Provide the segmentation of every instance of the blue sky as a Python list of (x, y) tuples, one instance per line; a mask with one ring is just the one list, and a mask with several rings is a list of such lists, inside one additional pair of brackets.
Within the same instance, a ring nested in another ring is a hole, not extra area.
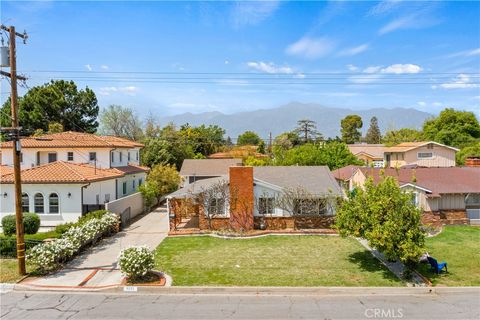
[[(152, 113), (160, 116), (189, 112), (220, 111), (225, 113), (275, 107), (293, 101), (321, 103), (326, 106), (359, 109), (379, 107), (406, 107), (436, 113), (447, 106), (480, 113), (480, 2), (455, 2), (371, 1), (312, 2), (278, 1), (260, 2), (177, 2), (63, 1), (15, 2), (1, 1), (1, 22), (25, 30), (31, 35), (27, 45), (18, 44), (18, 70), (30, 78), (27, 85), (34, 86), (54, 78), (73, 79), (81, 87), (88, 86), (95, 91), (102, 107), (117, 104), (133, 107), (142, 115)], [(2, 102), (9, 95), (8, 83), (2, 79)]]

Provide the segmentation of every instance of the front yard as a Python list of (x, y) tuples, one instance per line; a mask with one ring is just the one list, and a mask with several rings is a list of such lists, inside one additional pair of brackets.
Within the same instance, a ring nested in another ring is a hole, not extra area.
[(443, 273), (437, 276), (431, 272), (428, 264), (423, 265), (418, 269), (423, 275), (430, 279), (433, 285), (444, 286), (480, 286), (480, 227), (468, 226), (445, 226), (441, 234), (435, 237), (427, 238), (426, 243), (428, 253), (440, 262), (446, 261), (448, 265), (448, 273)]
[(204, 236), (169, 237), (156, 249), (156, 269), (165, 272), (173, 277), (173, 284), (179, 286), (199, 286), (203, 285), (218, 286), (401, 286), (405, 285), (391, 273), (354, 239), (331, 236), (270, 236), (252, 239), (221, 239)]

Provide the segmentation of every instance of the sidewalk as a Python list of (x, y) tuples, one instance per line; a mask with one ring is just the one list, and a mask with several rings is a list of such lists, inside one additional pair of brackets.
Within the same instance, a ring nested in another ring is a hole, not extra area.
[(61, 270), (53, 274), (40, 278), (28, 278), (20, 284), (32, 288), (69, 289), (73, 288), (100, 289), (117, 286), (122, 282), (122, 276), (117, 264), (117, 259), (121, 250), (129, 246), (146, 245), (151, 249), (155, 249), (168, 234), (169, 224), (166, 207), (160, 207), (155, 210), (145, 215), (125, 229), (114, 236), (103, 240), (96, 246), (90, 248), (70, 262)]

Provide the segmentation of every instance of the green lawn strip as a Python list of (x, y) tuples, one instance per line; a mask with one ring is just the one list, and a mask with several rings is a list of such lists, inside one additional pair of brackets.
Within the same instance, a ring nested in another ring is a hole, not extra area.
[(422, 264), (417, 270), (429, 279), (433, 285), (446, 286), (480, 286), (480, 227), (468, 226), (445, 226), (443, 230), (439, 235), (426, 239), (426, 246), (429, 254), (440, 262), (446, 261), (448, 265), (448, 273), (443, 273), (436, 275), (430, 271), (430, 264)]
[(198, 286), (202, 285), (225, 286), (403, 286), (400, 281), (354, 239), (326, 236), (270, 236), (254, 239), (223, 239), (208, 237), (173, 237), (165, 239), (156, 251), (156, 268), (165, 272), (173, 277), (173, 284), (180, 286)]
[[(0, 283), (11, 283), (15, 282), (21, 278), (23, 276), (19, 276), (17, 266), (17, 260), (15, 259), (5, 258), (1, 258), (0, 261)], [(29, 273), (33, 271), (29, 265), (27, 263), (27, 273)]]

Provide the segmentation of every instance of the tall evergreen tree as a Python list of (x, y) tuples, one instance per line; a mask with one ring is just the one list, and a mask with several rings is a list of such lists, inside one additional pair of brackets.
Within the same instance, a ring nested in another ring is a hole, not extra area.
[(374, 116), (373, 116), (370, 121), (370, 126), (367, 132), (366, 137), (366, 142), (370, 144), (377, 144), (381, 143), (382, 138), (380, 130), (378, 125), (378, 121), (376, 117)]
[(318, 132), (316, 126), (316, 122), (312, 120), (306, 119), (302, 119), (297, 122), (297, 127), (294, 131), (300, 136), (304, 143), (307, 143), (315, 141), (317, 139), (321, 139), (322, 135)]
[(362, 128), (363, 124), (361, 117), (357, 115), (348, 115), (343, 119), (341, 121), (341, 129), (342, 139), (346, 144), (352, 144), (361, 140), (361, 134), (360, 129)]

